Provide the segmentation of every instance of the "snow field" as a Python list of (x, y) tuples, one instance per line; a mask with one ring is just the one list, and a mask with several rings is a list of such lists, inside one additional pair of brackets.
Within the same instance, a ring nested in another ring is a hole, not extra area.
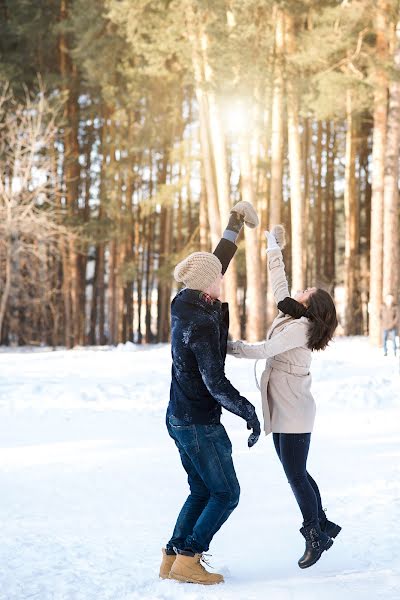
[[(233, 442), (235, 464), (242, 491), (240, 505), (216, 536), (210, 549), (212, 565), (227, 578), (223, 586), (205, 588), (157, 579), (162, 546), (168, 540), (178, 512), (187, 494), (187, 484), (176, 449), (165, 429), (164, 416), (169, 394), (170, 346), (138, 348), (130, 344), (114, 349), (0, 351), (0, 528), (0, 600), (251, 600), (314, 600), (323, 596), (324, 600), (394, 600), (400, 598), (400, 429), (400, 379), (397, 360), (390, 356), (385, 358), (362, 338), (338, 339), (325, 353), (315, 356), (312, 369), (313, 389), (318, 409), (308, 468), (318, 482), (329, 517), (343, 525), (343, 531), (317, 565), (303, 572), (296, 565), (305, 543), (298, 531), (302, 518), (274, 452), (271, 436), (261, 438), (254, 448), (248, 451), (246, 425), (238, 418), (225, 412), (223, 422)], [(227, 376), (256, 406), (261, 418), (260, 398), (253, 379), (253, 362), (227, 357)]]

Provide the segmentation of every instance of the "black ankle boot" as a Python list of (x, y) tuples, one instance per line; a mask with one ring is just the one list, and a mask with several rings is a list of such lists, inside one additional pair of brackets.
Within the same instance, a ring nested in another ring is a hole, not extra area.
[(326, 533), (321, 531), (319, 525), (314, 526), (304, 527), (299, 529), (306, 541), (306, 547), (303, 555), (298, 562), (299, 567), (303, 569), (310, 567), (318, 561), (323, 551), (327, 550), (333, 545), (333, 541)]
[(333, 522), (329, 521), (326, 517), (324, 520), (320, 520), (320, 525), (321, 531), (325, 533), (331, 538), (336, 538), (337, 536), (340, 532), (342, 528), (338, 525)]

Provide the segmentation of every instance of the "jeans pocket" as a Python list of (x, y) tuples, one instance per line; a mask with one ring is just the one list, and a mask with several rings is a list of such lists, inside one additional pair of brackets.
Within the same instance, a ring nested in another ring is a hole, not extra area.
[(204, 426), (205, 428), (206, 438), (208, 438), (210, 442), (215, 444), (218, 447), (223, 448), (223, 451), (230, 453), (232, 452), (232, 446), (231, 441), (223, 425), (221, 424), (216, 424), (214, 425), (208, 425)]
[(169, 424), (175, 440), (189, 455), (193, 453), (197, 454), (199, 451), (199, 447), (196, 429), (196, 425), (189, 425), (178, 419), (174, 417), (170, 416), (169, 419)]

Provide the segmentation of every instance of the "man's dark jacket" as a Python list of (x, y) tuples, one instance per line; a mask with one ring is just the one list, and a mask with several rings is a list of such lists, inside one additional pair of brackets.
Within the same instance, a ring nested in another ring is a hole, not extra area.
[(220, 422), (221, 406), (241, 417), (247, 422), (255, 417), (255, 407), (235, 389), (226, 377), (224, 372), (229, 324), (229, 314), (228, 305), (217, 300), (211, 304), (205, 300), (201, 292), (185, 288), (176, 295), (172, 302), (171, 314), (172, 377), (168, 413), (190, 424), (215, 424)]

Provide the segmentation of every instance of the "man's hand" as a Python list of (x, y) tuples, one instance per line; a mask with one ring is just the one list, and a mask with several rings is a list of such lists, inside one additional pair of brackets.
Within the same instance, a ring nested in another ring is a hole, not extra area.
[(253, 419), (247, 423), (247, 428), (252, 431), (248, 439), (248, 447), (250, 448), (254, 446), (257, 442), (260, 436), (261, 432), (260, 422), (259, 421), (256, 415), (255, 414)]
[(251, 228), (257, 227), (259, 223), (259, 220), (256, 212), (252, 204), (246, 201), (240, 201), (232, 208), (231, 213), (236, 213), (242, 216), (246, 225)]

